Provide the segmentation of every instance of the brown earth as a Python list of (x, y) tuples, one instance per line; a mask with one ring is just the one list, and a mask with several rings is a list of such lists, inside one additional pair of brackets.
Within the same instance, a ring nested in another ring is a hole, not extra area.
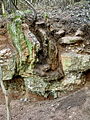
[[(68, 95), (64, 95), (64, 96), (57, 99), (51, 100), (44, 100), (44, 98), (42, 97), (36, 97), (35, 95), (31, 95), (30, 93), (30, 101), (26, 102), (19, 101), (20, 97), (18, 94), (19, 97), (15, 96), (15, 95), (12, 97), (11, 106), (12, 120), (90, 120), (90, 82), (88, 82), (82, 89)], [(4, 120), (6, 119), (6, 115), (5, 102), (4, 97), (0, 89), (0, 120)]]

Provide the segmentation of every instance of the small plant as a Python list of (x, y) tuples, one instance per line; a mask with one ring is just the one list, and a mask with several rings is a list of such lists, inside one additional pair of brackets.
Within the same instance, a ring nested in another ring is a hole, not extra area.
[(46, 11), (43, 15), (44, 20), (47, 21), (49, 17), (48, 13)]

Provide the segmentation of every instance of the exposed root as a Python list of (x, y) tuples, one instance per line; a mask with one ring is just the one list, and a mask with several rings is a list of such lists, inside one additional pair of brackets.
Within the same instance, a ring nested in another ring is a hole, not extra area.
[(10, 105), (10, 100), (8, 92), (5, 88), (4, 84), (2, 79), (3, 75), (1, 67), (0, 68), (0, 79), (1, 87), (5, 97), (6, 104), (7, 116), (7, 120), (11, 120)]

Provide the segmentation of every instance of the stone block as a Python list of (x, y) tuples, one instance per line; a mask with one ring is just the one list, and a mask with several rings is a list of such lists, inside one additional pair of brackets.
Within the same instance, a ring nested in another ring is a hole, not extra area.
[(62, 53), (61, 56), (61, 60), (63, 68), (64, 73), (67, 74), (67, 73), (75, 71), (76, 72), (84, 72), (90, 69), (90, 55), (87, 55), (79, 54), (72, 52), (68, 52), (70, 53)]
[(66, 37), (62, 37), (59, 41), (60, 44), (73, 44), (83, 41), (83, 38), (78, 36), (64, 36)]

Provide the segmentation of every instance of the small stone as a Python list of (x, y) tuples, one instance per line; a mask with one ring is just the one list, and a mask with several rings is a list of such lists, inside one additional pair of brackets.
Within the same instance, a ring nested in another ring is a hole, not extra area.
[(39, 21), (35, 23), (37, 24), (35, 25), (41, 25), (46, 23), (43, 21)]
[(71, 72), (73, 73), (68, 73), (70, 74), (66, 75), (61, 84), (62, 87), (66, 89), (66, 86), (68, 86), (68, 90), (72, 91), (73, 89), (74, 84), (75, 85), (79, 86), (77, 85), (82, 85), (84, 81), (85, 84), (85, 78), (86, 77), (82, 76), (82, 74), (78, 73)]
[(29, 101), (28, 98), (21, 98), (20, 100), (21, 102), (25, 102)]
[(52, 104), (51, 107), (54, 107), (54, 104)]
[(59, 40), (60, 44), (72, 44), (83, 41), (82, 37), (76, 36), (67, 36), (63, 37)]
[(71, 106), (69, 106), (68, 105), (67, 110), (71, 108)]
[(28, 100), (28, 98), (24, 98), (24, 102), (27, 102)]
[(50, 34), (53, 35), (55, 35), (53, 34), (57, 31), (53, 28), (50, 29)]
[(75, 115), (77, 113), (73, 112), (71, 112)]
[(82, 44), (83, 48), (85, 47), (85, 44)]
[(63, 30), (59, 30), (59, 31), (55, 33), (55, 37), (59, 38), (65, 35), (65, 31)]
[(21, 97), (20, 101), (24, 101), (23, 97), (22, 99)]
[(69, 116), (70, 120), (72, 117), (73, 116)]
[(36, 26), (39, 27), (45, 27), (46, 25), (45, 26), (45, 21), (38, 21), (37, 23), (36, 21)]
[(84, 35), (83, 31), (82, 31), (79, 29), (78, 29), (75, 34), (75, 36), (83, 36)]

